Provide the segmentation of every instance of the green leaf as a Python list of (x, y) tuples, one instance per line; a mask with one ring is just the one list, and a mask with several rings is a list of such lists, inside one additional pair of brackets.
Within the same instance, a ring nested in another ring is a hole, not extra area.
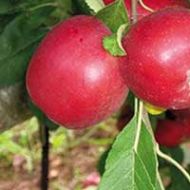
[(28, 1), (24, 0), (1, 0), (0, 3), (0, 12), (1, 16), (3, 14), (12, 14), (18, 12), (27, 11), (29, 8), (34, 7), (36, 7), (34, 8), (38, 7), (53, 6), (53, 4), (51, 0), (26, 0)]
[(116, 56), (121, 56), (125, 55), (125, 52), (120, 48), (118, 43), (117, 40), (117, 34), (113, 34), (110, 36), (106, 36), (103, 40), (103, 45), (104, 47), (111, 55)]
[(99, 172), (101, 176), (102, 176), (105, 170), (106, 160), (108, 156), (109, 152), (111, 148), (112, 147), (108, 147), (108, 149), (104, 152), (103, 153), (100, 158), (97, 165), (97, 169)]
[(21, 51), (33, 43), (39, 40), (43, 35), (45, 31), (41, 28), (39, 28), (41, 24), (45, 21), (47, 16), (49, 15), (51, 10), (53, 9), (49, 9), (45, 8), (46, 9), (41, 9), (34, 12), (26, 13), (20, 16), (18, 16), (4, 28), (4, 32), (0, 35), (0, 45), (1, 43), (0, 50), (0, 60), (14, 55)]
[(103, 21), (111, 30), (112, 32), (116, 33), (121, 25), (126, 24), (130, 25), (129, 24), (129, 20), (128, 15), (126, 11), (125, 5), (123, 0), (119, 0), (114, 3), (113, 3), (108, 6), (107, 6), (99, 11), (96, 15), (96, 17)]
[[(177, 147), (173, 148), (169, 148), (162, 146), (160, 146), (160, 150), (171, 157), (174, 158), (177, 162), (182, 163), (184, 159), (184, 153), (182, 149), (183, 148)], [(159, 160), (159, 168), (163, 168), (172, 166), (169, 164), (171, 163), (169, 163), (165, 160), (162, 158), (157, 159)]]
[(17, 16), (16, 14), (12, 14), (10, 15), (0, 15), (0, 35), (2, 33), (7, 24)]
[(180, 147), (177, 147), (173, 148), (167, 148), (168, 155), (169, 153), (173, 159), (174, 158), (177, 162), (182, 163), (183, 163), (184, 157), (184, 153), (182, 148)]
[[(183, 189), (184, 190), (188, 190), (190, 189), (190, 185), (189, 183), (181, 172), (175, 167), (171, 165), (170, 164), (171, 181), (172, 182), (168, 189), (169, 190), (179, 190)], [(177, 161), (182, 164), (182, 163), (184, 159), (184, 154), (182, 149), (178, 147), (178, 148), (167, 149), (168, 154), (170, 154), (172, 158), (176, 160)]]
[(123, 47), (122, 46), (121, 42), (123, 35), (125, 32), (128, 25), (124, 24), (120, 26), (117, 32), (118, 33), (115, 33), (110, 36), (108, 36), (104, 37), (103, 41), (103, 45), (104, 47), (111, 55), (116, 56), (122, 56), (126, 55), (126, 53)]
[(161, 176), (160, 175), (158, 171), (157, 173), (157, 177), (156, 186), (156, 190), (165, 190), (164, 186), (162, 182)]
[(19, 1), (15, 1), (5, 0), (1, 0), (0, 3), (0, 14), (4, 14), (9, 12), (15, 8), (17, 5), (18, 7)]
[(171, 175), (171, 179), (172, 183), (171, 184), (167, 189), (168, 190), (183, 190), (181, 189), (185, 190), (189, 190), (190, 189), (190, 185), (189, 183), (181, 172), (173, 166), (172, 165), (170, 169)]
[(66, 133), (64, 129), (62, 128), (60, 128), (50, 136), (50, 142), (53, 150), (58, 149), (56, 150), (61, 149), (59, 150), (63, 151), (63, 147), (66, 146), (67, 140)]
[[(157, 172), (157, 159), (154, 146), (153, 138), (148, 129), (143, 124), (139, 132), (137, 129), (137, 117), (136, 114), (129, 124), (119, 135), (116, 139), (110, 152), (106, 164), (106, 169), (99, 187), (99, 190), (117, 190), (115, 189), (124, 190), (156, 190), (157, 178), (156, 174)], [(138, 143), (136, 148), (136, 142)]]
[(95, 13), (87, 4), (84, 0), (75, 0), (75, 6), (76, 6), (78, 11), (80, 12), (78, 13), (82, 13), (83, 15), (83, 13), (89, 15), (94, 15)]
[(1, 0), (0, 3), (0, 14), (7, 12), (8, 8), (9, 8), (10, 2), (7, 0)]
[(105, 6), (102, 0), (85, 0), (86, 5), (92, 10), (93, 10), (94, 13), (96, 13), (105, 7)]
[(9, 131), (6, 131), (0, 134), (0, 152), (6, 153), (10, 153), (15, 154), (19, 153), (24, 155), (26, 152), (23, 148), (22, 146), (21, 146), (17, 143), (13, 141), (13, 137), (14, 137), (13, 131), (7, 130)]
[(31, 56), (34, 50), (35, 45), (31, 45), (26, 49), (25, 50), (20, 52), (14, 56), (1, 60), (0, 61), (0, 87), (9, 86), (18, 82), (25, 79), (25, 73), (28, 63), (29, 59)]
[(36, 46), (47, 31), (43, 26), (43, 24), (47, 18), (48, 15), (52, 12), (52, 8), (46, 8), (42, 8), (35, 11), (26, 13), (18, 16), (11, 21), (11, 22), (7, 24), (3, 31), (0, 35), (0, 45), (1, 43), (0, 50), (0, 87), (11, 85), (24, 80), (24, 78), (29, 59), (30, 59), (34, 50)]

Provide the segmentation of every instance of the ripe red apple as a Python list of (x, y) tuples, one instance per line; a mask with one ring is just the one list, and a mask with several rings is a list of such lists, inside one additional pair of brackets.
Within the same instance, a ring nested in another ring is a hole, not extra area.
[(158, 143), (159, 144), (168, 147), (173, 147), (177, 146), (183, 142), (186, 138), (186, 132), (185, 134), (186, 128), (187, 127), (183, 124), (184, 123), (179, 121), (163, 120), (159, 120), (157, 124), (157, 126), (155, 132), (155, 138)]
[[(190, 6), (190, 2), (189, 4), (188, 0), (143, 0), (144, 4), (149, 7), (155, 11), (168, 7), (179, 6), (185, 7), (189, 8)], [(151, 14), (151, 12), (145, 9), (138, 3), (137, 8), (138, 18), (140, 19), (145, 16)], [(125, 0), (125, 4), (128, 11), (130, 18), (131, 16), (131, 0)], [(104, 0), (104, 2), (106, 5), (111, 3), (115, 1), (116, 0)]]
[(184, 131), (184, 135), (185, 133), (186, 138), (190, 139), (190, 108), (186, 109), (178, 110), (169, 110), (166, 112), (166, 116), (169, 120), (176, 121), (182, 123), (183, 123), (184, 127), (185, 125)]
[(59, 24), (51, 31), (47, 35), (44, 39), (35, 53), (31, 61), (27, 72), (26, 83), (29, 94), (36, 105), (52, 120), (59, 124), (63, 125), (68, 128), (73, 128), (77, 129), (87, 127), (97, 123), (103, 120), (109, 116), (119, 108), (125, 100), (128, 90), (121, 76), (119, 67), (124, 63), (118, 58), (112, 56), (103, 49), (102, 42), (103, 37), (111, 34), (110, 30), (100, 21), (91, 16), (75, 16)]
[(134, 94), (145, 101), (162, 108), (181, 109), (190, 107), (190, 10), (183, 8), (168, 8), (152, 14), (143, 18), (139, 22), (132, 26), (130, 30), (123, 40), (123, 45), (128, 55), (128, 60), (126, 63), (126, 69), (122, 68), (123, 75), (129, 88), (134, 92)]
[(182, 121), (185, 127), (185, 131), (186, 139), (190, 139), (190, 118), (188, 117), (184, 118), (182, 118)]

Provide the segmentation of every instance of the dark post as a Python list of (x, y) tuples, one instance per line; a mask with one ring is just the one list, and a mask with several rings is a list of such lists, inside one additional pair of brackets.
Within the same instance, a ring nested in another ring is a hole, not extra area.
[(42, 149), (41, 166), (41, 190), (48, 190), (48, 185), (49, 179), (48, 181), (49, 167), (49, 130), (47, 126), (45, 125), (41, 125), (41, 135)]

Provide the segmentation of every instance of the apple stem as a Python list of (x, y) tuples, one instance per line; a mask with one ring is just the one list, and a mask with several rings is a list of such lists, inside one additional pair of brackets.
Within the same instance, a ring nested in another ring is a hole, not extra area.
[(132, 16), (132, 22), (133, 24), (137, 22), (138, 18), (137, 9), (138, 0), (131, 0), (131, 4)]
[(138, 0), (141, 6), (146, 10), (153, 13), (154, 12), (155, 12), (152, 8), (148, 7), (143, 1), (144, 0)]
[(134, 148), (135, 152), (137, 152), (139, 142), (141, 131), (142, 120), (143, 108), (143, 103), (141, 100), (139, 104), (138, 116), (137, 131), (136, 133), (137, 135), (135, 139)]
[(44, 125), (41, 125), (40, 128), (41, 135), (42, 149), (41, 166), (41, 190), (48, 190), (48, 185), (49, 179), (48, 181), (49, 165), (49, 131), (48, 126)]
[(190, 183), (190, 176), (188, 172), (175, 160), (166, 154), (164, 153), (160, 150), (158, 145), (157, 144), (157, 148), (156, 148), (158, 156), (159, 156), (173, 165), (178, 169), (179, 169), (184, 176), (185, 176), (189, 183)]

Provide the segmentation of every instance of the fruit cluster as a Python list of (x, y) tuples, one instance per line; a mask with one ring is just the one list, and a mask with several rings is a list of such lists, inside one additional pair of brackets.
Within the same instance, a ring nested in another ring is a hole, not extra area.
[[(144, 3), (138, 4), (139, 21), (131, 26), (129, 31), (122, 40), (122, 44), (127, 54), (125, 57), (115, 57), (107, 52), (104, 48), (102, 44), (104, 37), (112, 34), (111, 31), (104, 23), (93, 16), (79, 15), (60, 23), (51, 30), (43, 40), (33, 56), (27, 72), (26, 81), (28, 92), (35, 104), (52, 120), (68, 128), (80, 129), (88, 127), (102, 121), (120, 108), (127, 96), (129, 89), (138, 97), (144, 101), (164, 109), (184, 109), (190, 107), (190, 19), (189, 1), (184, 0), (144, 0)], [(131, 5), (130, 0), (125, 0), (126, 7), (132, 20)], [(143, 5), (145, 4), (155, 11), (154, 13), (149, 12)], [(165, 125), (161, 120), (157, 126)], [(104, 0), (106, 4), (113, 2)]]

